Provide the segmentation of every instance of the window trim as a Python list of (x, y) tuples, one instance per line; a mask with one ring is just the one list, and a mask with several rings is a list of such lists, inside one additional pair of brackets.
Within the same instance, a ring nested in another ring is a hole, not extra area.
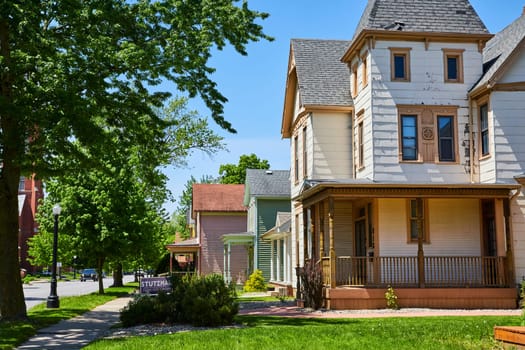
[[(442, 49), (443, 53), (444, 73), (444, 83), (464, 83), (464, 75), (463, 57), (464, 49)], [(450, 58), (456, 58), (457, 70), (457, 78), (453, 79), (449, 78), (449, 70), (448, 59)]]
[[(403, 162), (420, 162), (420, 151), (419, 122), (419, 115), (410, 113), (402, 113), (399, 116), (400, 127), (399, 125), (400, 133), (399, 141), (400, 143), (400, 157)], [(404, 143), (405, 137), (403, 132), (404, 128), (404, 118), (412, 118), (415, 122), (415, 158), (413, 159), (405, 158), (404, 151), (405, 147)]]
[[(411, 212), (412, 214), (412, 203), (418, 200), (418, 198), (406, 198), (406, 207), (407, 213), (406, 211), (407, 227), (407, 244), (418, 244), (418, 239), (412, 239), (412, 221), (417, 220), (417, 217), (412, 217)], [(423, 213), (422, 217), (423, 239), (423, 244), (430, 244), (430, 236), (428, 214), (429, 213), (428, 206), (428, 199), (423, 198), (419, 198), (422, 202), (422, 207)]]
[(357, 113), (356, 118), (356, 122), (357, 128), (356, 133), (356, 166), (357, 170), (361, 170), (365, 167), (364, 162), (364, 108)]
[(298, 147), (298, 137), (299, 136), (295, 135), (293, 141), (294, 139), (294, 182), (297, 184), (299, 181), (299, 170)]
[(361, 65), (362, 65), (361, 69), (362, 81), (362, 88), (365, 88), (368, 84), (368, 52), (365, 52), (361, 57)]
[[(459, 164), (460, 157), (458, 139), (459, 141), (458, 128), (458, 114), (459, 106), (431, 105), (398, 105), (398, 157), (400, 163), (429, 163), (446, 165)], [(437, 124), (439, 116), (451, 116), (453, 119), (453, 143), (454, 161), (440, 161), (439, 143)], [(417, 115), (417, 159), (413, 160), (403, 159), (402, 126), (402, 117), (405, 115)]]
[[(411, 48), (396, 48), (392, 47), (389, 48), (390, 52), (391, 74), (391, 81), (396, 82), (411, 82), (410, 67), (410, 54)], [(400, 56), (404, 57), (404, 77), (402, 78), (396, 77), (395, 62), (395, 56)]]
[(308, 177), (308, 173), (307, 172), (308, 168), (307, 149), (307, 126), (302, 127), (302, 149), (303, 163), (302, 161), (303, 169), (302, 173), (303, 175), (303, 179), (307, 179)]
[[(490, 138), (489, 115), (489, 105), (488, 101), (483, 101), (478, 104), (478, 110), (479, 118), (478, 116), (479, 128), (479, 141), (480, 155), (480, 159), (484, 159), (491, 156), (490, 145)], [(482, 109), (484, 106), (486, 109), (486, 131), (483, 127), (482, 122)], [(483, 136), (486, 132), (487, 138), (486, 153), (483, 152), (484, 148)]]
[[(456, 131), (455, 120), (456, 118), (452, 115), (444, 114), (440, 113), (435, 116), (436, 123), (437, 137), (436, 141), (438, 149), (437, 153), (438, 163), (456, 163), (457, 161), (456, 143), (455, 141), (457, 133)], [(442, 159), (441, 143), (442, 139), (451, 138), (452, 142), (452, 150), (451, 148), (452, 154), (452, 159)], [(452, 135), (449, 137), (441, 136), (439, 123), (441, 118), (450, 118), (451, 122), (452, 131)]]
[(356, 63), (352, 66), (351, 71), (352, 69), (352, 97), (356, 97), (357, 96), (359, 92), (358, 79), (358, 64)]

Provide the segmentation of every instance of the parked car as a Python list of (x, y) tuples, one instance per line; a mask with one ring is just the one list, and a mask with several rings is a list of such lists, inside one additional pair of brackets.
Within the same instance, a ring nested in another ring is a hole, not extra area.
[(88, 268), (87, 269), (83, 269), (80, 275), (80, 281), (83, 282), (89, 280), (97, 281), (98, 279), (98, 274), (95, 268)]

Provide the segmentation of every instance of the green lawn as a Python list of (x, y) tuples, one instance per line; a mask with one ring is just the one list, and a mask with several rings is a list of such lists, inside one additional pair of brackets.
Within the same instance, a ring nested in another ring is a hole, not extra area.
[(110, 340), (100, 340), (85, 348), (89, 350), (108, 349), (142, 350), (147, 349), (205, 349), (209, 350), (220, 349), (234, 350), (249, 349), (263, 350), (268, 349), (296, 349), (300, 350), (313, 349), (331, 350), (336, 349), (449, 349), (501, 349), (500, 345), (493, 340), (493, 326), (498, 325), (520, 325), (520, 317), (441, 317), (405, 318), (345, 319), (309, 319), (270, 317), (240, 316), (236, 319), (246, 327), (239, 329), (218, 329), (186, 332), (170, 335), (147, 336)]
[(79, 315), (91, 310), (97, 306), (103, 304), (120, 296), (126, 295), (135, 290), (138, 284), (128, 284), (124, 287), (120, 288), (107, 288), (104, 295), (100, 295), (95, 293), (81, 296), (63, 297), (60, 298), (60, 308), (56, 309), (47, 309), (45, 302), (38, 305), (28, 310), (28, 321), (22, 322), (0, 322), (0, 349), (12, 349), (16, 346), (21, 344), (35, 334), (38, 329), (43, 328), (56, 323), (63, 319), (71, 318)]

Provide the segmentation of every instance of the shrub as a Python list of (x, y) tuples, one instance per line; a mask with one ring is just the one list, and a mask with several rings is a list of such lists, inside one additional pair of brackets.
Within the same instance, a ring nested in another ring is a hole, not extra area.
[(158, 296), (140, 296), (131, 301), (121, 312), (120, 319), (125, 328), (139, 324), (160, 323), (172, 323), (176, 322), (189, 323), (195, 326), (214, 326), (232, 324), (234, 317), (238, 312), (235, 289), (233, 284), (227, 285), (221, 275), (214, 274), (203, 277), (187, 275), (183, 277), (172, 277), (172, 292), (168, 294), (160, 292)]
[(177, 284), (173, 293), (176, 298), (180, 300), (178, 317), (180, 322), (188, 322), (195, 326), (214, 326), (232, 324), (235, 316), (238, 312), (238, 304), (236, 300), (236, 293), (234, 283), (226, 284), (222, 276), (217, 274), (211, 274), (201, 277), (196, 275), (192, 276), (188, 275), (182, 279), (182, 283)]
[(399, 310), (399, 306), (397, 302), (398, 297), (397, 296), (395, 293), (394, 289), (390, 286), (388, 286), (388, 288), (386, 292), (385, 293), (385, 297), (387, 305), (387, 308), (395, 310)]
[(262, 271), (258, 269), (256, 269), (249, 277), (247, 281), (245, 283), (244, 288), (243, 288), (245, 292), (253, 292), (266, 291), (267, 287), (264, 279)]
[(305, 263), (305, 264), (301, 278), (301, 286), (304, 304), (304, 306), (312, 308), (316, 310), (322, 307), (323, 301), (323, 283), (322, 270), (319, 264), (316, 264), (314, 261), (310, 260)]

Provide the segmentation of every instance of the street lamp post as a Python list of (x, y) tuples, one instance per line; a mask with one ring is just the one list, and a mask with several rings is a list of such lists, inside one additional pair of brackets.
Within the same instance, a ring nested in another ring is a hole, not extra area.
[(53, 207), (54, 225), (53, 248), (52, 254), (51, 287), (50, 294), (47, 299), (47, 308), (59, 308), (59, 298), (57, 294), (57, 278), (56, 274), (57, 270), (57, 254), (58, 232), (58, 218), (61, 212), (61, 208), (59, 204), (55, 204)]

